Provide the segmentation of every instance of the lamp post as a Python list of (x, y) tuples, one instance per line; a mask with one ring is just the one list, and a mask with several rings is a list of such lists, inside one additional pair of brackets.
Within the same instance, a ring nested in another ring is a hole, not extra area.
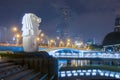
[(14, 34), (13, 33), (13, 38), (15, 42), (14, 43), (18, 45), (20, 42), (21, 34), (19, 30), (18, 31), (18, 27), (14, 26), (13, 28), (12, 26), (12, 31)]
[(36, 40), (39, 45), (40, 43), (40, 38), (38, 37), (37, 36)]
[(55, 41), (56, 40), (52, 39), (50, 41), (50, 47), (54, 46), (55, 45)]
[(12, 28), (13, 36), (13, 40), (15, 44), (17, 40), (15, 39), (19, 36), (16, 34), (18, 32), (18, 28), (15, 26), (13, 27)]
[(21, 36), (18, 32), (15, 36), (16, 38), (16, 43), (18, 46), (19, 42)]
[(66, 43), (66, 47), (70, 47), (71, 43), (71, 40), (69, 39), (67, 39)]
[(64, 47), (64, 42), (61, 40), (59, 44), (59, 47)]
[(43, 46), (43, 44), (44, 38), (43, 40), (44, 36), (44, 33), (41, 33), (40, 35), (39, 42), (40, 40), (40, 45)]
[(57, 41), (56, 39), (56, 47), (59, 47), (60, 41), (60, 37), (56, 37)]

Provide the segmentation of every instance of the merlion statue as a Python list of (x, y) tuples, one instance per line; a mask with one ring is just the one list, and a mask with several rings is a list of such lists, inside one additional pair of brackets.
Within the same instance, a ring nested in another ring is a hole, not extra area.
[(23, 47), (25, 52), (33, 52), (38, 51), (38, 46), (39, 48), (38, 41), (36, 39), (39, 35), (41, 31), (40, 29), (39, 31), (39, 27), (38, 29), (40, 22), (41, 24), (41, 18), (37, 17), (35, 14), (31, 13), (26, 13), (23, 17), (22, 22), (23, 25), (22, 28), (23, 33), (22, 31), (23, 41)]

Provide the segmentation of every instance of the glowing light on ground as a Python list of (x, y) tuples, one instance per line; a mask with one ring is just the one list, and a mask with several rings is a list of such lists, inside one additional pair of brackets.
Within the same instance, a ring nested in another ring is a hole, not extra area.
[(61, 74), (58, 76), (63, 77), (69, 76), (67, 77), (76, 76), (98, 76), (105, 77), (103, 76), (115, 78), (117, 79), (120, 79), (120, 72), (115, 72), (103, 70), (95, 69), (91, 70), (93, 69), (89, 70), (91, 69), (87, 70), (79, 70), (65, 71), (60, 71)]

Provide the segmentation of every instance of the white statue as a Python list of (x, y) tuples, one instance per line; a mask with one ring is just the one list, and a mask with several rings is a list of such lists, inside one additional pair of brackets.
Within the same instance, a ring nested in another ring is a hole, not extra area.
[(39, 31), (39, 27), (38, 29), (40, 22), (41, 24), (41, 18), (37, 17), (35, 14), (31, 13), (27, 13), (23, 16), (22, 23), (23, 24), (22, 28), (23, 34), (22, 32), (23, 40), (23, 47), (25, 52), (31, 52), (38, 51), (38, 43), (36, 39), (39, 35), (41, 31), (40, 29)]

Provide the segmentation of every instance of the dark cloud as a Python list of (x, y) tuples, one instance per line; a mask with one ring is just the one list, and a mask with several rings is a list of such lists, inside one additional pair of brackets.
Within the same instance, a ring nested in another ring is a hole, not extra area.
[(68, 0), (66, 2), (68, 6), (70, 6), (72, 10), (78, 13), (78, 14), (83, 13), (98, 12), (102, 12), (115, 11), (116, 10), (117, 12), (120, 8), (120, 4), (119, 6), (120, 2), (119, 0), (73, 0), (75, 1), (70, 0), (72, 1)]

